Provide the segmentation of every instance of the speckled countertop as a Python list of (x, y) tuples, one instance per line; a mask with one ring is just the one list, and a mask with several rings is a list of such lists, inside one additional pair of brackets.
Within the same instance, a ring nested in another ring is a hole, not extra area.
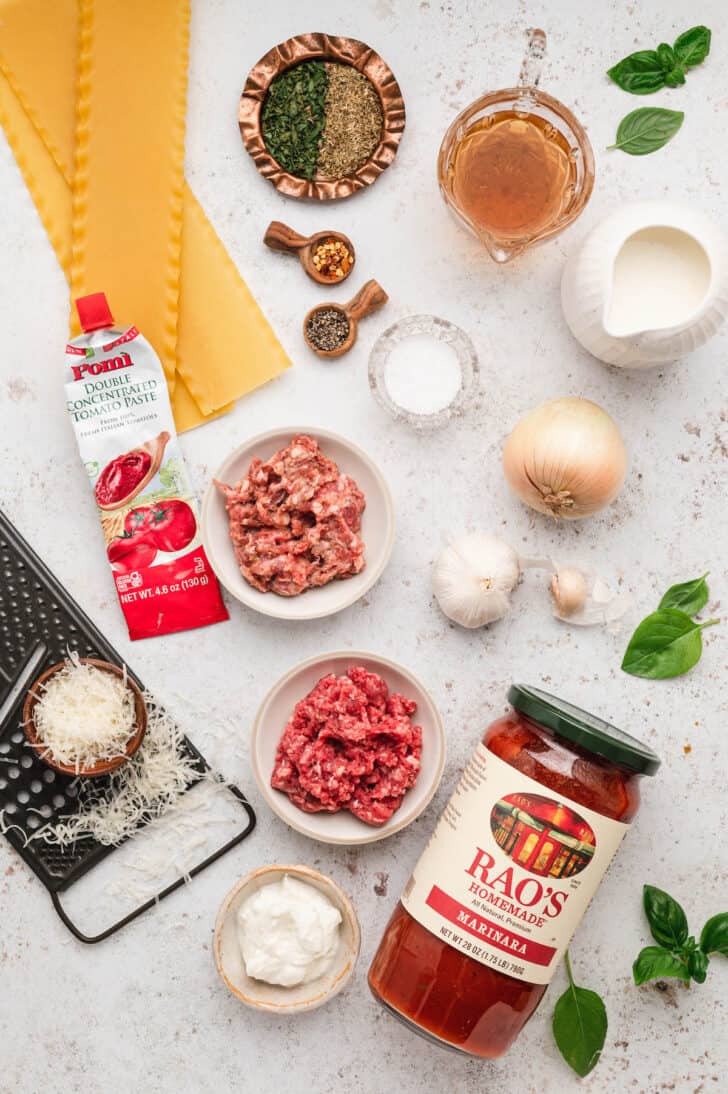
[[(0, 137), (0, 318), (0, 504), (76, 598), (224, 771), (251, 793), (260, 821), (253, 837), (161, 908), (94, 950), (75, 943), (57, 920), (42, 886), (6, 844), (0, 840), (0, 1036), (3, 1044), (0, 1090), (11, 1092), (220, 1092), (440, 1091), (555, 1092), (578, 1087), (553, 1044), (548, 1026), (563, 972), (510, 1055), (492, 1065), (443, 1053), (409, 1034), (374, 1005), (366, 986), (366, 968), (393, 904), (482, 727), (502, 710), (513, 678), (545, 686), (623, 725), (662, 754), (664, 767), (645, 788), (642, 812), (572, 944), (576, 978), (605, 995), (610, 1025), (603, 1060), (587, 1082), (594, 1092), (725, 1090), (728, 963), (715, 961), (704, 986), (633, 987), (630, 964), (649, 936), (639, 908), (642, 882), (651, 881), (682, 898), (694, 929), (728, 903), (728, 867), (725, 849), (728, 686), (725, 625), (708, 631), (703, 662), (684, 680), (650, 685), (618, 670), (625, 637), (567, 628), (553, 620), (533, 575), (510, 620), (470, 634), (449, 626), (430, 597), (429, 567), (448, 532), (473, 524), (501, 533), (522, 551), (584, 557), (627, 584), (645, 615), (670, 583), (710, 570), (715, 615), (726, 593), (728, 418), (724, 379), (728, 329), (683, 363), (637, 375), (610, 370), (586, 354), (572, 339), (560, 313), (559, 281), (565, 258), (589, 227), (623, 200), (668, 195), (724, 215), (727, 43), (719, 0), (589, 4), (568, 0), (532, 4), (382, 0), (352, 4), (291, 0), (243, 5), (233, 0), (196, 0), (193, 11), (186, 175), (295, 362), (294, 369), (181, 443), (199, 490), (228, 451), (253, 432), (293, 422), (332, 427), (364, 447), (386, 471), (396, 501), (399, 533), (390, 567), (366, 599), (336, 617), (292, 628), (232, 606), (229, 625), (130, 645), (104, 560), (92, 499), (64, 410), (60, 376), (68, 304), (66, 285), (4, 138)], [(244, 753), (255, 707), (274, 679), (303, 657), (346, 646), (367, 647), (404, 663), (426, 680), (445, 718), (450, 758), (438, 796), (407, 832), (357, 851), (329, 849), (290, 832), (259, 800)], [(283, 199), (261, 180), (241, 146), (235, 121), (237, 99), (249, 66), (274, 43), (310, 28), (361, 37), (382, 53), (401, 82), (409, 115), (398, 161), (372, 189), (338, 206), (301, 205)], [(564, 236), (499, 269), (447, 214), (438, 195), (434, 167), (440, 137), (456, 112), (485, 90), (516, 81), (527, 25), (536, 23), (549, 32), (549, 53), (542, 86), (572, 107), (588, 128), (598, 162), (595, 194), (581, 219)], [(353, 983), (330, 1007), (296, 1020), (253, 1015), (229, 996), (215, 974), (210, 949), (214, 913), (227, 890), (246, 870), (271, 861), (310, 862), (343, 884), (355, 900), (363, 928), (363, 951)], [(612, 413), (624, 432), (632, 463), (626, 486), (614, 507), (584, 524), (558, 528), (532, 514), (509, 496), (498, 463), (503, 437), (521, 414), (543, 399), (567, 394), (588, 395)], [(482, 369), (481, 392), (466, 421), (435, 436), (417, 437), (385, 418), (367, 391), (366, 357), (376, 335), (396, 317), (432, 310), (465, 327), (477, 345)], [(337, 364), (318, 363), (301, 344), (300, 318), (322, 295), (293, 262), (264, 250), (260, 236), (274, 216), (307, 233), (330, 226), (347, 231), (358, 249), (358, 270), (345, 290), (374, 275), (392, 296), (387, 310), (363, 322), (356, 350)], [(603, 70), (623, 55), (673, 38), (698, 20), (718, 30), (709, 61), (658, 102), (687, 111), (683, 130), (665, 151), (639, 159), (604, 151), (624, 113), (643, 104), (606, 83)]]

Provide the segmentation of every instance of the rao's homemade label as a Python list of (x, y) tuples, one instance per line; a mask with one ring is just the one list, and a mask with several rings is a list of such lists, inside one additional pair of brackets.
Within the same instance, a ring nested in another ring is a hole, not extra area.
[(548, 983), (605, 872), (629, 827), (566, 799), (515, 769), (480, 744), (462, 777), (406, 887), (401, 901), (408, 912), (425, 928), (462, 953), (509, 976), (538, 984)]

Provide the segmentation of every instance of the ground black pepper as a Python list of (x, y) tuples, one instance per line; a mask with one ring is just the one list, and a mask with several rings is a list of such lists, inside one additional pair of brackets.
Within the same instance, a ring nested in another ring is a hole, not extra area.
[(306, 334), (310, 342), (316, 349), (328, 352), (338, 349), (346, 340), (349, 334), (350, 328), (349, 320), (344, 312), (338, 308), (332, 307), (320, 307), (315, 310), (306, 323)]

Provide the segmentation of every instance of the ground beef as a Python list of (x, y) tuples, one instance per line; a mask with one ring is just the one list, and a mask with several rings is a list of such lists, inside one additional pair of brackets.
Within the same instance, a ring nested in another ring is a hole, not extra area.
[(416, 709), (416, 702), (396, 693), (389, 694), (384, 679), (360, 666), (352, 666), (342, 678), (332, 674), (322, 678), (308, 695), (298, 702), (279, 742), (271, 783), (273, 787), (286, 793), (297, 807), (306, 812), (337, 812), (345, 808), (366, 823), (377, 826), (386, 823), (401, 805), (405, 792), (414, 785), (419, 774), (423, 731), (410, 720)]
[(284, 596), (296, 596), (311, 588), (322, 586), (335, 579), (348, 578), (364, 569), (364, 545), (360, 537), (361, 518), (365, 505), (364, 495), (352, 479), (339, 471), (336, 463), (324, 456), (316, 441), (306, 435), (300, 435), (266, 462), (254, 458), (245, 478), (235, 486), (217, 483), (224, 494), (230, 525), (230, 534), (242, 576), (256, 589)]

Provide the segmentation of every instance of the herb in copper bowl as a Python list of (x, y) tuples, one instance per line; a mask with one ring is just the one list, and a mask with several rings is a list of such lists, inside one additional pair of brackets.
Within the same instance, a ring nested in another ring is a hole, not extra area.
[(355, 172), (372, 156), (380, 142), (383, 124), (383, 111), (378, 93), (368, 78), (351, 65), (318, 60), (300, 63), (283, 72), (272, 81), (262, 110), (261, 127), (267, 149), (285, 171), (300, 178), (339, 179)]
[(302, 178), (313, 179), (316, 173), (320, 145), (324, 129), (326, 112), (326, 96), (329, 78), (326, 65), (318, 60), (296, 65), (275, 78), (271, 84), (262, 111), (262, 132), (267, 149), (285, 171)]

